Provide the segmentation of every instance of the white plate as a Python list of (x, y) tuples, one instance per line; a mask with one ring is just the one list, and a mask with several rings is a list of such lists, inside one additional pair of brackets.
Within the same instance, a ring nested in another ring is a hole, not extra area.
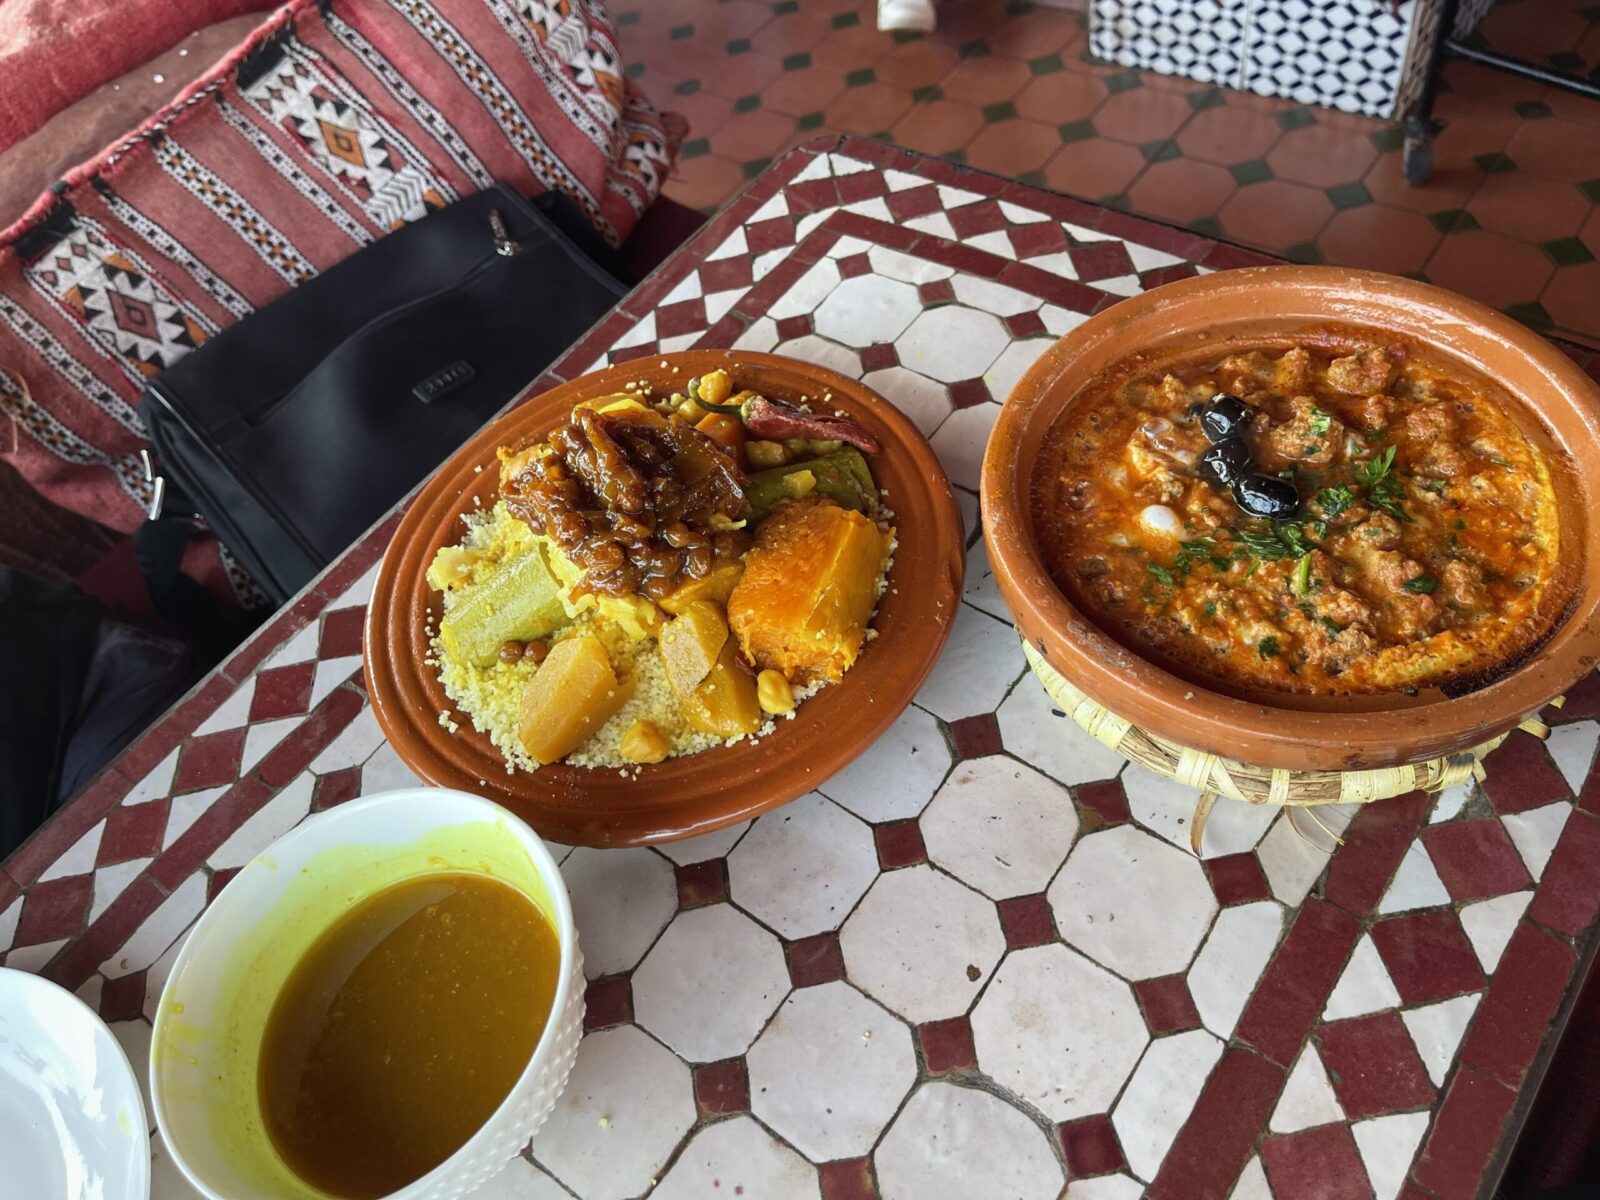
[(76, 996), (39, 976), (0, 967), (0, 1162), (4, 1175), (0, 1193), (43, 1200), (149, 1200), (150, 1142), (142, 1096), (127, 1057), (105, 1023)]

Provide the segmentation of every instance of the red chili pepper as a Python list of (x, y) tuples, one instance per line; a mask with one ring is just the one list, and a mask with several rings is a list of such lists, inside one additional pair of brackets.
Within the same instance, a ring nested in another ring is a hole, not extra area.
[(749, 432), (761, 438), (775, 440), (798, 438), (846, 442), (867, 454), (878, 454), (882, 447), (865, 427), (848, 418), (810, 413), (789, 404), (757, 397), (744, 405), (742, 416)]

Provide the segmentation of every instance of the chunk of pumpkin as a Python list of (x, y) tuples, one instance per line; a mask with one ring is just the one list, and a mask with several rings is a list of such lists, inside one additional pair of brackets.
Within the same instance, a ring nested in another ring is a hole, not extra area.
[(745, 653), (758, 669), (776, 669), (792, 682), (836, 681), (856, 661), (877, 596), (877, 583), (887, 562), (889, 539), (870, 519), (818, 495), (785, 503), (757, 528), (755, 545), (746, 557), (746, 569), (728, 601), (728, 621)]
[(671, 614), (677, 615), (694, 602), (705, 600), (725, 605), (744, 569), (743, 562), (736, 560), (721, 560), (706, 576), (699, 578), (686, 578), (670, 593), (658, 602), (660, 608)]
[(574, 635), (555, 644), (524, 690), (519, 717), (519, 737), (527, 753), (541, 764), (557, 761), (579, 747), (622, 707), (634, 692), (634, 680), (618, 680), (602, 642), (591, 633)]
[(726, 639), (709, 673), (694, 688), (687, 690), (674, 689), (685, 722), (692, 730), (723, 738), (755, 733), (766, 721), (759, 704), (756, 680), (737, 663), (738, 643), (731, 637)]
[(729, 637), (729, 629), (721, 607), (713, 601), (697, 600), (684, 607), (676, 618), (666, 624), (661, 633), (659, 644), (669, 680), (677, 691), (686, 693), (696, 687), (711, 671)]

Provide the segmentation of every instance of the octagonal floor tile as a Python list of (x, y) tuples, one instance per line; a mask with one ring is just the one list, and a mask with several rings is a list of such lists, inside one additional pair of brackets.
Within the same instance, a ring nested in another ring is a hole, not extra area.
[(1282, 906), (1269, 900), (1226, 908), (1218, 916), (1188, 975), (1188, 985), (1204, 1026), (1223, 1038), (1228, 1038), (1282, 936), (1284, 926)]
[(1066, 789), (1011, 757), (996, 755), (962, 762), (952, 773), (921, 817), (920, 825), (930, 859), (994, 900), (1043, 891), (1065, 858), (1079, 827), (1076, 810)]
[[(1122, 777), (1132, 813), (1140, 823), (1187, 853), (1191, 853), (1191, 828), (1199, 791), (1160, 776), (1137, 764), (1130, 764)], [(1205, 825), (1200, 856), (1210, 858), (1248, 851), (1255, 847), (1280, 811), (1277, 806), (1241, 803), (1224, 797), (1218, 800)]]
[(726, 856), (750, 827), (750, 822), (746, 821), (709, 833), (658, 845), (654, 848), (680, 866), (684, 866)]
[(781, 944), (772, 934), (729, 905), (721, 904), (680, 913), (631, 977), (635, 1020), (691, 1062), (707, 1062), (743, 1054), (791, 987)]
[(886, 397), (915, 423), (924, 436), (931, 437), (952, 411), (953, 406), (945, 386), (904, 367), (896, 365), (870, 372), (862, 378), (862, 383)]
[(717, 1195), (765, 1200), (819, 1200), (821, 1193), (816, 1168), (767, 1133), (753, 1119), (743, 1116), (703, 1128), (689, 1143), (658, 1186), (650, 1194), (653, 1200), (700, 1200)]
[(879, 740), (864, 754), (821, 785), (821, 791), (842, 806), (871, 823), (915, 817), (923, 810), (947, 773), (952, 760), (950, 750), (935, 718), (919, 707), (909, 706)]
[(915, 698), (918, 705), (949, 721), (996, 710), (1026, 664), (1018, 637), (1010, 626), (964, 603), (958, 606), (954, 626), (940, 658)]
[(1029, 338), (1013, 342), (1005, 349), (991, 366), (985, 376), (992, 398), (1003, 403), (1015, 388), (1023, 375), (1054, 342), (1048, 338)]
[(925, 1084), (906, 1105), (875, 1154), (881, 1200), (967, 1200), (980, 1196), (1005, 1197), (1009, 1200), (1056, 1200), (1065, 1177), (1044, 1132), (1021, 1112), (988, 1093), (943, 1082)]
[(882, 874), (842, 928), (841, 943), (848, 977), (896, 1013), (917, 1024), (964, 1014), (1006, 948), (994, 903), (924, 864)]
[(1038, 767), (1058, 781), (1071, 785), (1114, 778), (1127, 762), (1122, 756), (1092, 737), (1062, 711), (1035, 678), (1023, 677), (997, 711), (1003, 742), (1008, 750)]
[(647, 1190), (697, 1117), (689, 1068), (665, 1048), (634, 1026), (622, 1026), (586, 1036), (580, 1043), (574, 1067), (557, 1105), (531, 1144), (537, 1161), (584, 1200), (625, 1200)]
[[(544, 1171), (519, 1157), (511, 1160), (497, 1176), (481, 1186), (478, 1194), (485, 1200), (569, 1200), (571, 1194)], [(157, 1189), (152, 1190), (152, 1195), (173, 1200), (186, 1200), (199, 1194), (187, 1191)]]
[(752, 1112), (815, 1162), (862, 1156), (869, 1152), (917, 1078), (917, 1066), (910, 1033), (905, 1024), (841, 980), (793, 992), (747, 1055)]
[(1058, 943), (1010, 953), (970, 1018), (979, 1065), (989, 1076), (1057, 1122), (1107, 1111), (1149, 1041), (1147, 1029), (1131, 987), (1075, 951)]
[(581, 847), (568, 856), (561, 868), (571, 896), (574, 920), (584, 953), (586, 974), (591, 978), (633, 969), (670, 920), (679, 903), (673, 867), (658, 854), (646, 849), (604, 850)]
[(929, 441), (951, 481), (959, 486), (976, 491), (979, 487), (983, 454), (1000, 409), (997, 404), (986, 402), (956, 410), (943, 423)]
[[(1069, 1184), (1062, 1200), (1141, 1200), (1145, 1191), (1145, 1186), (1123, 1173), (1075, 1180)], [(1236, 1195), (1229, 1200), (1244, 1200)]]
[(750, 832), (727, 858), (731, 897), (737, 905), (790, 940), (837, 928), (879, 873), (873, 834), (867, 825), (819, 793), (811, 793), (759, 818)]
[(855, 351), (832, 341), (813, 335), (807, 335), (775, 346), (775, 352), (835, 370), (852, 378), (859, 378), (862, 372), (860, 360)]
[(809, 268), (779, 297), (767, 309), (764, 315), (776, 321), (790, 317), (811, 314), (842, 280), (837, 264), (832, 258), (822, 258)]
[(1188, 1118), (1208, 1075), (1222, 1053), (1223, 1043), (1205, 1030), (1194, 1030), (1155, 1040), (1144, 1055), (1111, 1117), (1131, 1170), (1144, 1179), (1153, 1178), (1184, 1121)]
[(931, 378), (949, 383), (981, 377), (996, 360), (1011, 340), (1005, 328), (995, 316), (956, 303), (922, 311), (897, 340), (896, 346), (902, 364)]
[(1088, 835), (1077, 844), (1047, 894), (1063, 939), (1126, 978), (1138, 980), (1184, 971), (1203, 940), (1218, 906), (1201, 864), (1190, 855), (1133, 826), (1123, 826)]
[(814, 325), (817, 332), (847, 345), (858, 347), (893, 341), (903, 333), (922, 309), (917, 289), (909, 283), (868, 274), (844, 280), (832, 291), (815, 311)]

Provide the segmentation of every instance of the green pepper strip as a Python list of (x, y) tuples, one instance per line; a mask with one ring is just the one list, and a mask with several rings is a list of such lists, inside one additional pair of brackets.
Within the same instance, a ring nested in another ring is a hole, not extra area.
[(710, 412), (739, 416), (743, 421), (744, 415), (744, 403), (732, 404), (710, 402), (699, 395), (700, 377), (693, 377), (687, 385), (687, 393), (689, 398)]

